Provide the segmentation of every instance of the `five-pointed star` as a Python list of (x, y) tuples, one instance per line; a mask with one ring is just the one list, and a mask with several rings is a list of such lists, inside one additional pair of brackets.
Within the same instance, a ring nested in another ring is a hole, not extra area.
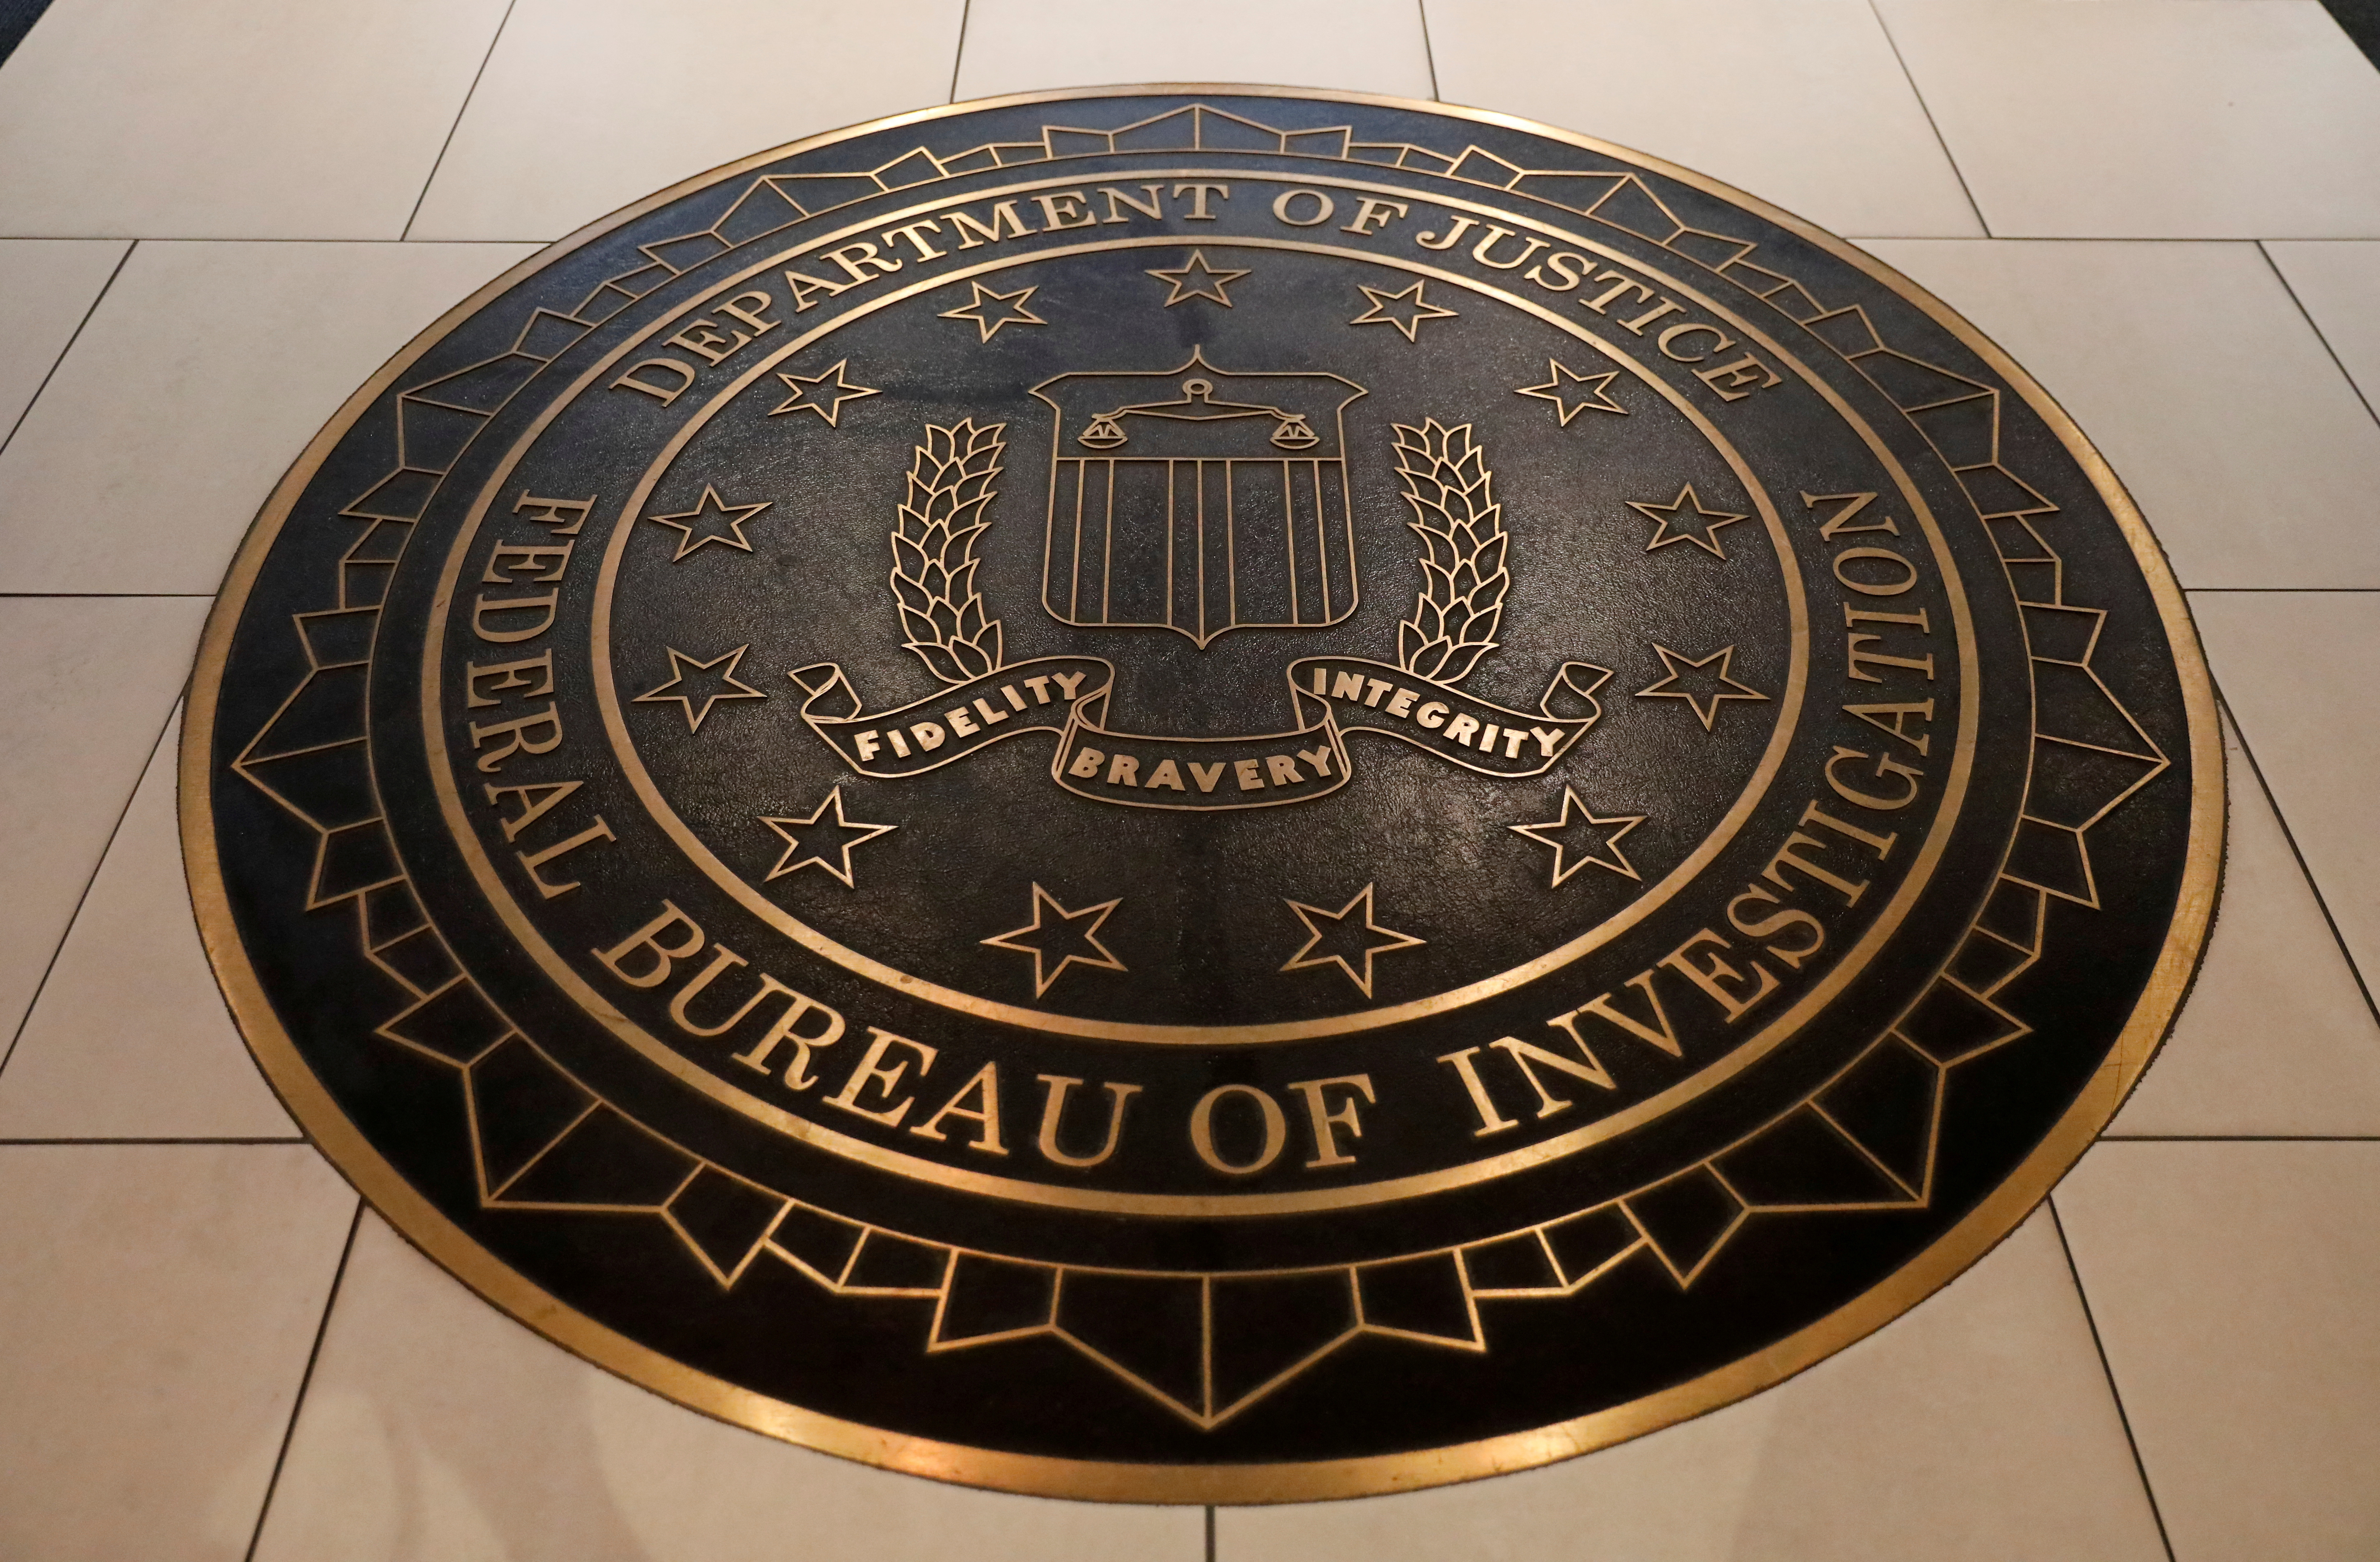
[(772, 417), (792, 411), (809, 410), (819, 414), (830, 427), (837, 425), (841, 405), (845, 401), (877, 396), (880, 389), (855, 384), (845, 378), (847, 358), (818, 374), (808, 377), (782, 372), (777, 375), (790, 392), (788, 398), (767, 415)]
[(1566, 786), (1560, 815), (1555, 821), (1507, 826), (1513, 832), (1554, 849), (1551, 884), (1556, 888), (1588, 864), (1603, 867), (1633, 881), (1641, 878), (1619, 845), (1621, 839), (1644, 821), (1645, 816), (1597, 817), (1585, 807), (1572, 787)]
[(1247, 269), (1221, 270), (1211, 267), (1200, 250), (1194, 250), (1186, 262), (1177, 268), (1151, 268), (1145, 274), (1169, 284), (1170, 291), (1164, 306), (1169, 308), (1191, 299), (1207, 299), (1229, 308), (1232, 304), (1226, 293), (1227, 284), (1251, 275)]
[[(1692, 483), (1687, 483), (1668, 506), (1628, 500), (1629, 507), (1656, 524), (1656, 531), (1645, 548), (1647, 552), (1679, 542), (1687, 542), (1721, 559), (1727, 556), (1716, 533), (1722, 528), (1748, 519), (1748, 515), (1705, 509)], [(1691, 506), (1692, 515), (1681, 515)]]
[[(1734, 646), (1730, 645), (1698, 660), (1686, 658), (1656, 642), (1655, 647), (1668, 676), (1636, 693), (1637, 697), (1674, 698), (1687, 702), (1706, 731), (1712, 729), (1720, 702), (1730, 701), (1766, 702), (1769, 697), (1730, 677), (1730, 671)], [(1711, 668), (1715, 663), (1716, 670), (1694, 681), (1703, 685), (1703, 689), (1673, 688), (1689, 673)]]
[(747, 553), (753, 551), (744, 532), (745, 524), (772, 505), (771, 500), (739, 506), (727, 505), (713, 488), (707, 484), (695, 509), (672, 515), (648, 515), (647, 519), (671, 528), (682, 533), (671, 562), (682, 561), (702, 546), (715, 543)]
[[(698, 730), (713, 705), (722, 701), (766, 698), (762, 691), (740, 683), (734, 675), (742, 656), (748, 651), (748, 643), (708, 661), (699, 661), (674, 648), (667, 648), (673, 676), (663, 684), (635, 698), (635, 702), (675, 702), (681, 704), (691, 733)], [(687, 683), (691, 674), (713, 673), (712, 691), (700, 693), (673, 692)]]
[(763, 817), (760, 821), (783, 839), (785, 849), (765, 878), (770, 882), (805, 867), (819, 866), (847, 887), (855, 887), (850, 860), (851, 849), (898, 827), (894, 825), (850, 821), (845, 814), (839, 785), (806, 817)]
[(1548, 358), (1550, 378), (1543, 384), (1516, 389), (1515, 394), (1551, 402), (1557, 409), (1560, 426), (1566, 428), (1580, 412), (1590, 409), (1622, 415), (1628, 411), (1608, 394), (1620, 371), (1616, 369), (1597, 374), (1580, 375), (1557, 360)]
[(979, 331), (979, 342), (989, 342), (1002, 326), (1013, 324), (1044, 325), (1048, 323), (1024, 307), (1038, 287), (1028, 286), (1010, 294), (988, 288), (979, 281), (970, 281), (973, 297), (968, 304), (940, 312), (940, 318), (966, 320), (976, 324)]
[(1425, 939), (1381, 926), (1377, 922), (1373, 904), (1375, 885), (1369, 884), (1336, 912), (1293, 900), (1286, 902), (1300, 919), (1309, 937), (1281, 970), (1285, 971), (1336, 965), (1367, 999), (1373, 992), (1372, 961), (1377, 955), (1425, 945)]
[(1037, 883), (1032, 885), (1032, 921), (1024, 926), (980, 941), (983, 945), (1026, 954), (1035, 960), (1035, 997), (1042, 995), (1070, 966), (1079, 963), (1093, 969), (1122, 970), (1127, 969), (1096, 936), (1102, 923), (1121, 902), (1120, 897), (1078, 910), (1069, 910)]
[(1388, 323), (1400, 330), (1409, 342), (1416, 340), (1419, 324), (1425, 320), (1455, 317), (1456, 311), (1427, 302), (1423, 298), (1424, 281), (1418, 280), (1398, 292), (1359, 285), (1359, 290), (1370, 303), (1366, 311), (1351, 321), (1350, 324)]

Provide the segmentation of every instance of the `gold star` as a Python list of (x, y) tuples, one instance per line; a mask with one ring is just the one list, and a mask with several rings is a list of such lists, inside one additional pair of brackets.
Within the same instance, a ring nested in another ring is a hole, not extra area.
[[(1603, 867), (1634, 882), (1641, 877), (1620, 847), (1620, 840), (1644, 821), (1645, 816), (1616, 816), (1609, 819), (1597, 817), (1585, 806), (1572, 787), (1566, 786), (1560, 813), (1555, 821), (1507, 826), (1513, 832), (1554, 849), (1551, 886), (1558, 887), (1588, 864)], [(1563, 837), (1572, 831), (1588, 836), (1588, 845), (1583, 849), (1572, 845)]]
[[(1705, 509), (1692, 483), (1687, 483), (1670, 505), (1657, 505), (1647, 502), (1627, 501), (1629, 507), (1656, 524), (1656, 532), (1646, 547), (1647, 552), (1679, 542), (1687, 542), (1721, 559), (1727, 556), (1716, 534), (1719, 529), (1749, 518), (1745, 515)], [(1690, 505), (1694, 515), (1682, 528), (1672, 531), (1671, 525)]]
[[(1566, 428), (1580, 412), (1589, 409), (1626, 416), (1627, 409), (1612, 399), (1608, 391), (1621, 372), (1615, 369), (1597, 374), (1579, 375), (1556, 360), (1548, 358), (1550, 378), (1542, 384), (1517, 388), (1514, 394), (1552, 402), (1558, 413), (1560, 426)], [(1584, 390), (1571, 391), (1567, 386), (1581, 386)]]
[(672, 528), (682, 533), (671, 562), (681, 561), (705, 545), (715, 543), (749, 554), (753, 550), (744, 532), (745, 524), (771, 506), (771, 500), (738, 506), (726, 504), (711, 486), (707, 484), (695, 509), (670, 515), (650, 515), (644, 519)]
[[(673, 676), (668, 681), (653, 689), (635, 697), (635, 702), (678, 702), (682, 707), (691, 733), (698, 730), (713, 705), (722, 701), (766, 698), (761, 691), (742, 684), (733, 676), (742, 656), (749, 650), (747, 644), (709, 661), (699, 661), (674, 648), (667, 648)], [(716, 674), (717, 691), (699, 695), (669, 692), (686, 683), (691, 672), (708, 673), (723, 665), (724, 671)]]
[[(1719, 704), (1728, 701), (1765, 702), (1770, 697), (1731, 678), (1730, 671), (1734, 646), (1730, 645), (1698, 660), (1684, 657), (1657, 643), (1655, 647), (1668, 676), (1636, 693), (1637, 697), (1673, 698), (1686, 701), (1706, 731), (1712, 729)], [(1680, 681), (1687, 672), (1708, 668), (1717, 663), (1715, 677), (1718, 686), (1706, 692), (1668, 687)]]
[(1206, 298), (1229, 308), (1232, 305), (1225, 291), (1227, 284), (1251, 275), (1248, 270), (1218, 270), (1209, 264), (1200, 250), (1194, 250), (1186, 262), (1177, 268), (1148, 270), (1146, 275), (1168, 283), (1171, 289), (1164, 307), (1170, 308), (1187, 299)]
[[(1373, 995), (1373, 958), (1379, 954), (1422, 946), (1427, 940), (1378, 925), (1373, 907), (1375, 885), (1369, 884), (1337, 912), (1293, 900), (1286, 901), (1302, 922), (1309, 937), (1281, 970), (1287, 971), (1336, 965), (1367, 999)], [(1349, 955), (1362, 961), (1360, 973)]]
[[(1351, 321), (1350, 324), (1388, 323), (1400, 330), (1409, 342), (1416, 340), (1419, 324), (1425, 320), (1455, 317), (1456, 311), (1428, 303), (1423, 299), (1424, 281), (1416, 280), (1410, 287), (1393, 292), (1359, 284), (1359, 290), (1371, 305), (1365, 313)], [(1407, 307), (1402, 311), (1390, 308), (1397, 303)]]
[(980, 281), (970, 281), (973, 297), (969, 304), (939, 313), (941, 318), (966, 320), (978, 325), (980, 342), (989, 342), (1003, 325), (1015, 324), (1043, 325), (1048, 323), (1024, 307), (1038, 287), (1030, 286), (1012, 293), (1002, 293), (986, 287)]
[(791, 393), (786, 400), (769, 413), (770, 418), (792, 411), (809, 410), (819, 414), (831, 428), (837, 425), (842, 403), (878, 395), (880, 389), (854, 384), (844, 376), (849, 360), (845, 359), (816, 375), (803, 376), (783, 372), (777, 375)]
[(1121, 902), (1121, 897), (1080, 910), (1069, 910), (1037, 883), (1032, 885), (1032, 921), (1021, 927), (980, 941), (983, 945), (1030, 955), (1035, 963), (1035, 996), (1039, 998), (1073, 964), (1122, 971), (1127, 968), (1095, 936), (1102, 924)]
[[(805, 818), (763, 817), (760, 821), (783, 839), (785, 849), (764, 881), (772, 881), (805, 867), (818, 866), (848, 887), (855, 887), (849, 854), (853, 848), (892, 830), (898, 826), (849, 821), (845, 814), (839, 785)], [(824, 844), (816, 844), (820, 836), (829, 837)], [(803, 840), (815, 843), (805, 849)]]

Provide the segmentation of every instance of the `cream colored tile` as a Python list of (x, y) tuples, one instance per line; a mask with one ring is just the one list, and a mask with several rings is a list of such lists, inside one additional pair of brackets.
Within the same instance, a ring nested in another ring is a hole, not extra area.
[(2178, 1562), (2276, 1558), (2345, 1559), (2380, 1556), (2380, 1331), (2372, 1302), (2380, 1290), (2380, 1143), (2103, 1143), (2058, 1190), (2057, 1202)]
[(774, 1442), (685, 1410), (577, 1360), (512, 1323), (435, 1268), (373, 1216), (365, 1217), (262, 1535), (258, 1562), (444, 1562), (482, 1557), (521, 1562), (637, 1558), (640, 1562), (888, 1562), (1096, 1557), (1196, 1562), (1202, 1548), (1201, 1511), (1063, 1503), (988, 1494), (876, 1470)]
[(1227, 1562), (1537, 1562), (1553, 1557), (1609, 1557), (1638, 1562), (2159, 1562), (2164, 1554), (2054, 1228), (2038, 1214), (1953, 1287), (1884, 1331), (1768, 1393), (1693, 1422), (1547, 1470), (1412, 1495), (1295, 1507), (1222, 1510), (1217, 1554)]
[(12, 1052), (0, 1070), (0, 1139), (297, 1137), (297, 1130), (250, 1059), (219, 995), (197, 934), (182, 869), (176, 806), (176, 724), (169, 724)]
[(0, 240), (0, 445), (5, 441), (68, 344), (128, 247), (118, 240)]
[(13, 1038), (140, 775), (188, 671), (208, 604), (202, 600), (49, 600), (0, 598), (0, 860), (6, 893), (0, 895), (0, 1049)]
[(140, 245), (0, 458), (0, 525), (11, 541), (0, 563), (0, 592), (202, 592), (213, 591), (239, 539), (283, 471), (350, 393), (415, 334), (529, 249), (506, 245), (162, 243)]
[(2368, 403), (2380, 406), (2380, 242), (2275, 242), (2265, 246), (2296, 298), (2362, 391)]
[(420, 193), (502, 17), (504, 0), (220, 0), (200, 6), (166, 0), (76, 0), (54, 6), (0, 72), (0, 230), (36, 236), (80, 236), (396, 238)]
[(2230, 794), (2229, 836), (2222, 900), (2204, 966), (2176, 1027), (2146, 1076), (2108, 1130), (2110, 1135), (2380, 1135), (2380, 1031), (2263, 790), (2227, 719), (2225, 736)]
[(236, 1562), (244, 1556), (296, 1398), (354, 1207), (354, 1195), (307, 1146), (0, 1146), (0, 1556), (42, 1562)]
[(629, 0), (518, 0), (408, 235), (416, 238), (552, 238), (654, 191), (719, 165), (821, 131), (947, 101), (958, 43), (963, 0), (881, 0), (864, 7), (817, 0), (686, 0), (662, 7)]
[(958, 72), (957, 95), (962, 98), (1071, 86), (1148, 81), (1275, 83), (1353, 90), (1426, 99), (1434, 95), (1418, 0), (1308, 0), (1294, 6), (1258, 0), (1214, 0), (1188, 6), (1160, 0), (971, 0)]
[[(2075, 418), (2128, 484), (2186, 587), (2380, 586), (2380, 529), (2370, 524), (2372, 495), (2380, 490), (2380, 430), (2254, 245), (1900, 240), (1867, 246), (1971, 318), (2041, 380)], [(2163, 0), (2173, 5), (2224, 3), (2220, 0)]]
[(2203, 238), (2380, 238), (2380, 79), (2316, 0), (1877, 0), (1902, 58), (1993, 233), (2004, 237)]
[(2374, 776), (2380, 776), (2380, 729), (2374, 691), (2380, 684), (2380, 592), (2194, 592), (2191, 602), (2218, 684), (2355, 963), (2368, 985), (2380, 984), (2380, 834), (2372, 827)]
[[(1664, 157), (1732, 184), (1846, 234), (1979, 236), (1984, 232), (1868, 0), (1678, 0), (1649, 7), (1624, 0), (1430, 0), (1427, 12), (1440, 94), (1448, 101), (1521, 114)], [(1692, 91), (1660, 62), (1692, 61)], [(1825, 105), (1822, 112), (1795, 112), (1792, 104)]]

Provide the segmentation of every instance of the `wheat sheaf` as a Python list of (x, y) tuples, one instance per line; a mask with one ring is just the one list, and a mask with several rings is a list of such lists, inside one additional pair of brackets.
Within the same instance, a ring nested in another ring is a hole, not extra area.
[(893, 563), (890, 582), (899, 608), (906, 643), (941, 680), (955, 685), (994, 671), (1002, 663), (1002, 621), (987, 617), (976, 580), (978, 542), (990, 526), (987, 510), (1002, 467), (1004, 422), (978, 425), (970, 418), (947, 427), (927, 424), (925, 441), (917, 445), (892, 543)]
[(1449, 428), (1428, 418), (1421, 427), (1394, 424), (1396, 468), (1415, 519), (1407, 524), (1423, 540), (1422, 585), (1413, 616), (1399, 625), (1399, 659), (1402, 669), (1441, 683), (1459, 682), (1497, 642), (1494, 639), (1510, 580), (1505, 565), (1506, 533), (1491, 490), (1492, 475), (1467, 423)]

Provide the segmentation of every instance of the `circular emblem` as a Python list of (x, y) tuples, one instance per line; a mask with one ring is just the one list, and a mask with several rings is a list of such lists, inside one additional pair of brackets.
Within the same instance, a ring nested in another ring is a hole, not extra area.
[(395, 1226), (486, 1296), (581, 1354), (701, 1409), (822, 1449), (946, 1478), (1050, 1495), (1231, 1502), (1384, 1491), (1535, 1464), (1660, 1426), (1772, 1384), (1913, 1305), (2011, 1228), (2107, 1119), (2159, 1039), (2196, 962), (2220, 858), (2221, 781), (2208, 684), (2174, 581), (2107, 469), (2039, 387), (1947, 308), (1844, 243), (1691, 173), (1519, 121), (1389, 100), (1149, 88), (937, 109), (767, 153), (668, 190), (523, 264), (448, 314), (355, 396), (283, 482), (242, 551), (206, 638), (184, 749), (185, 836), (207, 942), (250, 1044), (305, 1127)]

